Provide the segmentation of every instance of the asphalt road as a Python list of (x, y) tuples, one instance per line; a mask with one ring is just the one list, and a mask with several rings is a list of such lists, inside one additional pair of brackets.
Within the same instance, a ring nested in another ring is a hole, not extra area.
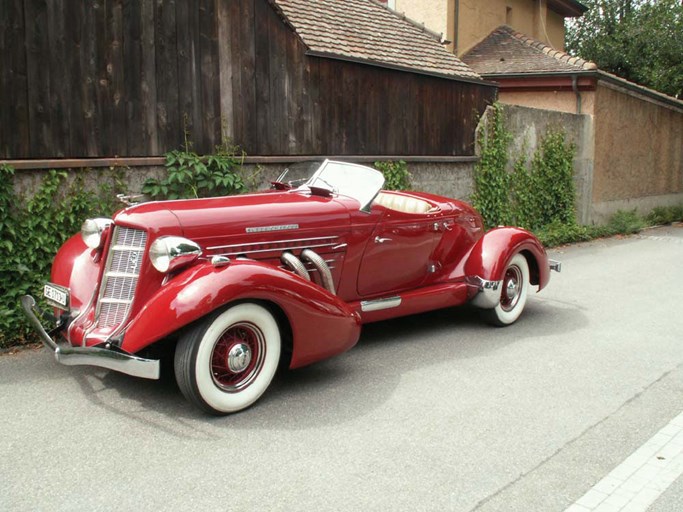
[[(283, 510), (563, 511), (683, 410), (683, 227), (650, 229), (634, 237), (593, 242), (550, 252), (563, 262), (563, 273), (554, 275), (548, 288), (532, 298), (520, 322), (503, 330), (485, 326), (470, 309), (447, 310), (366, 326), (358, 346), (346, 354), (320, 364), (281, 375), (257, 405), (240, 414), (221, 418), (206, 417), (186, 403), (172, 381), (146, 381), (98, 369), (59, 366), (43, 349), (0, 356), (0, 510)], [(683, 509), (683, 479), (679, 479), (650, 508), (658, 512)]]

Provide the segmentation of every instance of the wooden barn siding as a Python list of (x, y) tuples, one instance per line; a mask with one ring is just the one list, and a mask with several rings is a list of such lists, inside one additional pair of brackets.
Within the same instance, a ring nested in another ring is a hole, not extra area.
[[(244, 23), (225, 28), (231, 35), (232, 104), (247, 107), (240, 112), (235, 109), (231, 132), (248, 154), (265, 155), (420, 155), (461, 156), (474, 154), (474, 133), (479, 117), (487, 105), (494, 101), (495, 89), (491, 87), (339, 60), (306, 56), (305, 46), (269, 5), (266, 0), (243, 0), (232, 4), (229, 20), (242, 19)], [(251, 32), (251, 20), (258, 20)]]
[(35, 158), (157, 155), (183, 144), (185, 129), (190, 133), (196, 149), (209, 152), (221, 139), (220, 92), (218, 68), (218, 41), (216, 17), (216, 0), (161, 0), (136, 2), (123, 0), (67, 0), (60, 2), (41, 0), (0, 0), (0, 158)]
[(34, 158), (140, 156), (158, 155), (183, 145), (186, 131), (197, 152), (211, 152), (224, 132), (251, 155), (472, 155), (476, 117), (493, 98), (494, 88), (348, 62), (305, 56), (306, 47), (265, 0), (160, 0), (150, 1), (104, 0), (51, 2), (46, 0), (0, 0), (0, 159)]

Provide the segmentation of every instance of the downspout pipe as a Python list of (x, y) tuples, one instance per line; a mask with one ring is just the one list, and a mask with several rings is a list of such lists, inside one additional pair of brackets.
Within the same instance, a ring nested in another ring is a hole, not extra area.
[(459, 42), (458, 44), (459, 38), (459, 6), (460, 0), (455, 0), (454, 24), (454, 35), (453, 33), (454, 44), (453, 52), (457, 57), (459, 54)]
[(580, 92), (578, 86), (578, 77), (576, 74), (572, 76), (572, 89), (576, 95), (576, 113), (581, 115), (582, 111), (582, 100)]

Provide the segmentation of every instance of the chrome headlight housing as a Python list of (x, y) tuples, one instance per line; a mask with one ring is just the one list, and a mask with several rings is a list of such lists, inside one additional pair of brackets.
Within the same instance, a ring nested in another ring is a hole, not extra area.
[(154, 241), (149, 250), (149, 256), (152, 264), (159, 272), (163, 273), (170, 272), (180, 267), (194, 262), (202, 253), (200, 246), (196, 243), (186, 238), (174, 236), (163, 236)]
[(103, 233), (109, 226), (113, 224), (113, 220), (105, 218), (86, 219), (81, 227), (81, 235), (85, 244), (92, 249), (97, 249), (101, 247), (103, 242)]

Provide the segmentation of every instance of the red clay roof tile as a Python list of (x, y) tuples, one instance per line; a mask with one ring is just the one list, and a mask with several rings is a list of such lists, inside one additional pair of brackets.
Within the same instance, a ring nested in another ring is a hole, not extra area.
[(393, 11), (372, 0), (270, 0), (311, 51), (332, 57), (347, 58), (437, 74), (470, 79), (480, 79), (479, 75), (444, 47), (431, 33)]

